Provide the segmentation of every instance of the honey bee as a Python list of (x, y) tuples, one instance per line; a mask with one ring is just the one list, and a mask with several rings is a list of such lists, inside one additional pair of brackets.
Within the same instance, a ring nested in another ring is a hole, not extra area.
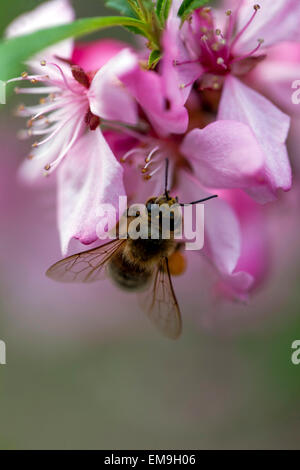
[[(117, 238), (99, 247), (73, 255), (58, 262), (48, 269), (47, 276), (54, 280), (64, 282), (74, 282), (91, 283), (103, 279), (107, 275), (115, 285), (124, 290), (132, 292), (137, 292), (140, 298), (140, 305), (152, 322), (166, 338), (177, 339), (182, 333), (182, 323), (180, 310), (174, 289), (171, 276), (182, 274), (185, 270), (186, 262), (181, 250), (185, 245), (174, 238), (175, 227), (171, 215), (170, 230), (168, 239), (163, 238), (161, 229), (162, 219), (159, 223), (159, 236), (155, 239), (145, 238), (132, 239), (129, 235), (126, 239)], [(166, 161), (166, 174), (165, 191), (163, 195), (149, 199), (146, 204), (147, 214), (147, 231), (151, 224), (152, 211), (151, 209), (154, 204), (159, 207), (166, 205), (170, 207), (175, 206), (182, 206), (186, 204), (179, 204), (177, 198), (169, 197), (168, 184), (168, 161)], [(197, 204), (218, 196), (212, 196), (189, 204)], [(133, 218), (128, 216), (128, 224)]]

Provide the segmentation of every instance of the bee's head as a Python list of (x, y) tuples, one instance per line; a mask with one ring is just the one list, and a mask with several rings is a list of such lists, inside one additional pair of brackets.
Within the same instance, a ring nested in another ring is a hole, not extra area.
[(161, 232), (163, 225), (163, 219), (169, 219), (169, 228), (170, 232), (174, 232), (176, 226), (181, 222), (182, 218), (181, 213), (180, 206), (178, 202), (178, 198), (172, 198), (167, 194), (163, 194), (162, 196), (150, 198), (146, 203), (146, 209), (147, 207), (149, 222), (154, 216), (154, 219), (158, 219), (159, 223), (159, 229)]
[(167, 195), (168, 194), (164, 194), (161, 196), (157, 197), (153, 197), (149, 199), (146, 203), (146, 208), (147, 206), (148, 213), (151, 213), (151, 209), (152, 205), (159, 205), (157, 206), (167, 205), (170, 207), (174, 206), (174, 205), (178, 204), (178, 198), (172, 198)]

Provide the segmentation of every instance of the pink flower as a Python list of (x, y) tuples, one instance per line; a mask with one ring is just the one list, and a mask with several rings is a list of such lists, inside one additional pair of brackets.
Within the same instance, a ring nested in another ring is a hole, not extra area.
[[(294, 0), (274, 2), (270, 0), (265, 0), (261, 8), (250, 1), (246, 0), (238, 3), (230, 2), (236, 7), (233, 11), (227, 10), (227, 22), (221, 21), (222, 27), (217, 28), (211, 8), (202, 8), (194, 12), (191, 22), (187, 22), (179, 29), (177, 19), (171, 16), (164, 40), (165, 60), (172, 62), (176, 70), (173, 74), (184, 95), (190, 89), (195, 80), (199, 80), (201, 89), (223, 90), (217, 119), (239, 121), (249, 126), (257, 140), (257, 144), (264, 157), (264, 168), (260, 181), (248, 187), (247, 192), (259, 202), (266, 202), (276, 199), (277, 189), (289, 190), (291, 186), (291, 170), (285, 145), (290, 123), (289, 117), (283, 113), (265, 98), (241, 82), (249, 72), (266, 57), (260, 53), (263, 44), (267, 47), (284, 40), (299, 40), (298, 20), (300, 15), (300, 3)], [(177, 47), (174, 47), (174, 34), (176, 38)], [(218, 19), (220, 19), (220, 12), (216, 12)]]
[[(212, 263), (218, 272), (221, 282), (228, 287), (232, 296), (245, 300), (249, 291), (256, 282), (256, 273), (247, 270), (247, 263), (241, 270), (239, 264), (242, 253), (242, 230), (238, 216), (223, 196), (220, 188), (244, 188), (258, 180), (263, 169), (263, 156), (250, 129), (240, 122), (219, 121), (206, 126), (203, 130), (195, 129), (185, 135), (164, 137), (154, 135), (136, 134), (134, 139), (120, 140), (117, 135), (111, 135), (108, 141), (122, 162), (130, 164), (125, 166), (125, 186), (129, 188), (128, 195), (136, 202), (137, 198), (142, 202), (154, 194), (161, 194), (164, 189), (165, 159), (168, 158), (170, 171), (169, 186), (173, 195), (179, 197), (180, 202), (190, 202), (209, 196), (214, 192), (220, 196), (218, 200), (210, 201), (207, 205), (205, 213), (205, 249), (203, 253)], [(247, 158), (250, 151), (252, 159)], [(146, 181), (143, 184), (142, 175)]]
[[(113, 47), (111, 42), (98, 45), (99, 54), (106, 50), (96, 69), (96, 64), (91, 65), (91, 56), (95, 56), (96, 44), (92, 44), (90, 51), (84, 55), (88, 48), (81, 48), (73, 52), (72, 41), (45, 52), (31, 60), (29, 65), (36, 72), (31, 75), (25, 73), (19, 78), (10, 81), (30, 81), (44, 86), (17, 89), (17, 93), (46, 95), (37, 106), (20, 106), (18, 115), (28, 118), (28, 130), (22, 133), (23, 137), (43, 137), (33, 144), (33, 149), (28, 159), (21, 168), (21, 176), (31, 182), (44, 173), (49, 175), (61, 165), (58, 176), (58, 217), (62, 250), (65, 255), (71, 238), (77, 238), (83, 243), (91, 243), (97, 239), (96, 228), (99, 218), (96, 210), (91, 210), (91, 200), (95, 206), (108, 201), (118, 207), (118, 196), (125, 194), (123, 183), (123, 170), (105, 141), (100, 127), (101, 123), (116, 121), (129, 125), (136, 125), (138, 117), (135, 102), (117, 79), (117, 75), (133, 68), (133, 54), (127, 49), (121, 49), (119, 42)], [(26, 16), (16, 20), (8, 29), (9, 36), (35, 30), (41, 25), (45, 26), (49, 17), (49, 24), (55, 24), (55, 18), (62, 22), (72, 21), (73, 13), (67, 0), (55, 0), (44, 4)], [(87, 70), (71, 62), (72, 55), (85, 65), (93, 67)], [(114, 187), (115, 191), (108, 193), (108, 187)]]

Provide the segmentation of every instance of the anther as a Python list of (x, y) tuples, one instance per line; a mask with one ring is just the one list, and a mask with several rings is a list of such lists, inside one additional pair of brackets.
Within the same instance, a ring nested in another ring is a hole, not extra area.
[(38, 83), (38, 80), (34, 79), (33, 80), (32, 78), (31, 83), (34, 84)]
[(41, 66), (46, 66), (47, 64), (46, 60), (42, 60), (40, 63)]
[(49, 171), (51, 169), (51, 165), (49, 164), (48, 164), (44, 167), (45, 171)]
[(39, 101), (40, 104), (45, 104), (46, 103), (46, 99), (45, 98), (41, 98)]
[(221, 30), (220, 29), (216, 29), (215, 32), (216, 35), (219, 36), (221, 35)]
[(34, 142), (32, 145), (33, 148), (37, 148), (38, 146), (38, 142)]
[(28, 73), (27, 72), (23, 72), (21, 75), (21, 77), (25, 79), (28, 78)]
[(35, 156), (31, 154), (27, 156), (27, 158), (28, 160), (32, 160), (34, 157)]
[(255, 11), (257, 11), (261, 8), (259, 4), (255, 4), (253, 7)]
[(259, 44), (263, 44), (264, 43), (264, 39), (260, 38), (259, 40), (258, 38), (258, 42)]
[(229, 8), (225, 13), (227, 16), (231, 16), (232, 12)]

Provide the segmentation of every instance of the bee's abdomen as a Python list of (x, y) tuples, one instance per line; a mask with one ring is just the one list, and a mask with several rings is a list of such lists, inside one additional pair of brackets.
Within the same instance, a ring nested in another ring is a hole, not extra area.
[(108, 266), (109, 275), (114, 282), (120, 288), (124, 290), (131, 291), (137, 291), (145, 289), (151, 280), (152, 276), (152, 271), (144, 269), (140, 266), (128, 262), (124, 257), (122, 252), (115, 255), (111, 260)]
[(136, 240), (129, 240), (127, 244), (127, 250), (125, 250), (126, 256), (134, 262), (136, 260), (141, 263), (145, 263), (158, 262), (160, 258), (164, 257), (168, 257), (170, 253), (174, 250), (174, 242), (167, 240), (138, 239)]

